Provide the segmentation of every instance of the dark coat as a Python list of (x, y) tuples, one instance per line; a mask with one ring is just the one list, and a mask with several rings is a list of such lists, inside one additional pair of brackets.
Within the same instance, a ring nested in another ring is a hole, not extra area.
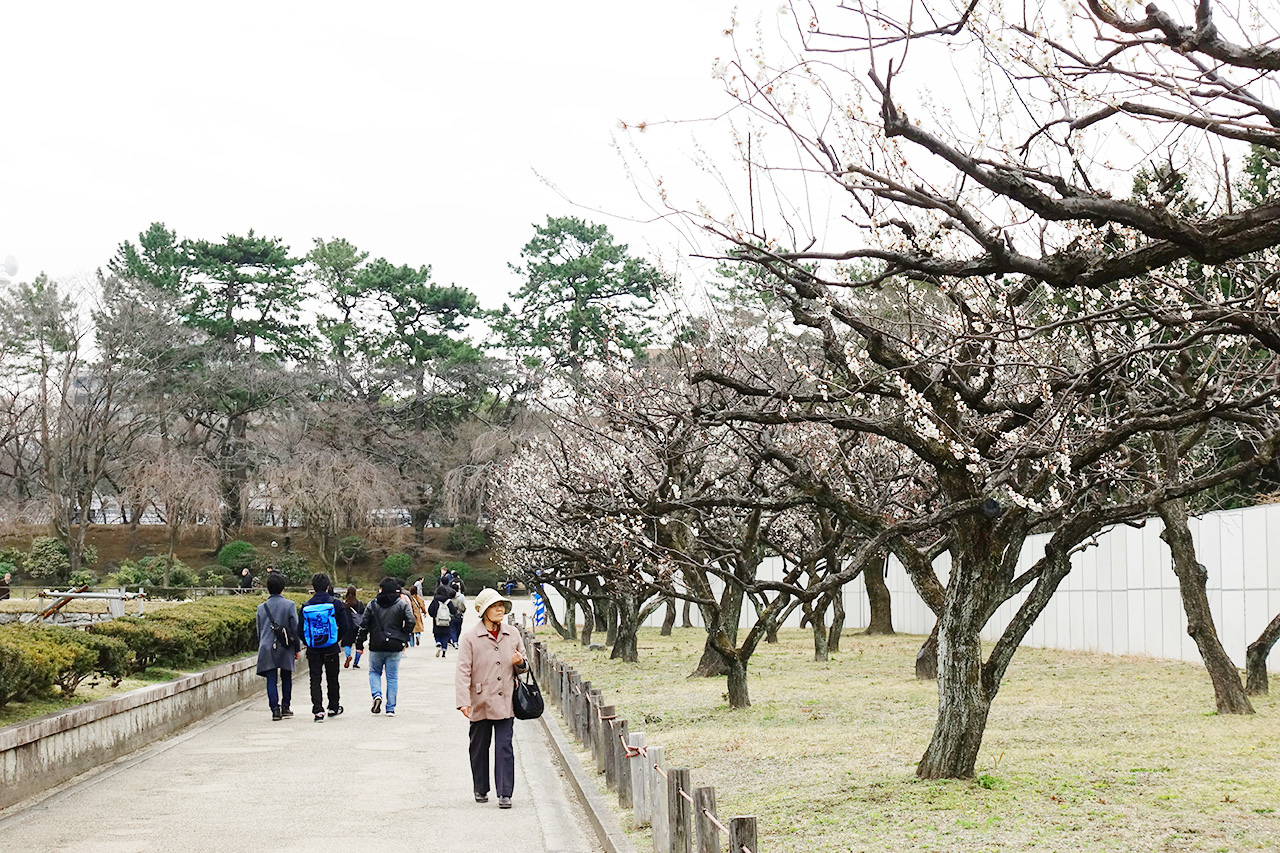
[(298, 609), (296, 617), (300, 626), (302, 619), (302, 608), (316, 604), (333, 603), (338, 631), (334, 642), (326, 646), (315, 648), (307, 648), (307, 658), (339, 653), (342, 638), (354, 633), (350, 613), (344, 602), (326, 591), (316, 593)]
[[(414, 618), (408, 604), (396, 593), (380, 593), (365, 609), (363, 618), (356, 634), (355, 644), (358, 649), (363, 649), (368, 637), (370, 651), (398, 651), (403, 649), (413, 631)], [(391, 642), (382, 647), (371, 639), (376, 635), (378, 626)]]
[(355, 639), (366, 609), (366, 605), (357, 600), (354, 607), (348, 607), (348, 612), (351, 622), (350, 632), (342, 636), (340, 640), (341, 645), (346, 646), (354, 644)]
[[(265, 676), (277, 669), (291, 671), (295, 670), (295, 657), (300, 648), (298, 613), (293, 602), (279, 595), (273, 595), (257, 607), (257, 624), (259, 639), (257, 674)], [(292, 640), (291, 644), (281, 647), (277, 641), (271, 626), (272, 618), (278, 624), (286, 628)]]

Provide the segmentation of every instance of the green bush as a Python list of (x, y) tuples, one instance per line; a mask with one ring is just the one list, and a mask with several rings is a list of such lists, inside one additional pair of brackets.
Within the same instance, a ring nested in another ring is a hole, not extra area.
[(465, 522), (452, 526), (446, 536), (446, 546), (447, 550), (469, 555), (485, 550), (487, 546), (487, 536), (483, 528), (471, 523)]
[[(68, 577), (70, 570), (70, 562), (66, 543), (55, 537), (42, 536), (34, 538), (30, 550), (23, 559), (24, 570), (33, 578), (48, 578), (60, 581)], [(81, 564), (82, 568), (94, 565), (98, 560), (98, 552), (95, 546), (85, 545), (81, 553)]]
[(337, 551), (338, 558), (348, 565), (365, 559), (367, 555), (367, 548), (364, 538), (357, 536), (347, 536), (340, 540)]
[(7, 561), (0, 560), (0, 578), (2, 578), (4, 574), (8, 573), (10, 574), (17, 573), (18, 569), (16, 563)]
[(387, 555), (383, 563), (383, 570), (386, 575), (406, 580), (413, 570), (413, 561), (411, 556), (406, 553), (395, 553)]
[(72, 696), (80, 683), (96, 669), (98, 662), (98, 651), (80, 638), (85, 635), (74, 629), (63, 626), (23, 625), (10, 630), (25, 646), (28, 655), (43, 655), (54, 665), (54, 681), (63, 696)]
[(55, 537), (39, 536), (34, 538), (30, 549), (24, 561), (24, 568), (29, 575), (35, 578), (53, 578), (60, 579), (66, 577), (70, 570), (70, 564), (65, 543)]
[(6, 571), (17, 571), (16, 567), (20, 566), (26, 556), (26, 552), (16, 547), (8, 547), (0, 548), (0, 564), (8, 564), (11, 568), (6, 569)]
[(218, 552), (216, 560), (219, 564), (233, 571), (238, 575), (243, 568), (252, 566), (257, 552), (251, 543), (241, 540), (225, 543)]
[(223, 567), (219, 565), (214, 564), (203, 567), (200, 571), (202, 575), (202, 585), (208, 587), (231, 587), (236, 585), (231, 574)]
[(12, 629), (0, 629), (0, 709), (10, 701), (22, 701), (46, 695), (50, 690), (57, 673), (55, 663), (45, 655), (33, 652), (25, 639), (18, 636)]
[(67, 584), (71, 587), (78, 587), (83, 585), (92, 586), (97, 584), (97, 576), (94, 571), (87, 569), (81, 569), (71, 574)]
[(266, 574), (273, 566), (275, 571), (283, 575), (290, 586), (307, 586), (314, 572), (305, 556), (296, 551), (291, 550), (278, 553), (264, 554), (255, 558), (253, 565), (254, 573), (261, 579), (265, 579)]
[(196, 573), (180, 560), (174, 559), (169, 571), (170, 577), (167, 586), (164, 580), (166, 556), (149, 556), (137, 560), (125, 559), (117, 571), (109, 575), (107, 579), (109, 584), (120, 587), (141, 586), (151, 587), (166, 586), (173, 588), (186, 588), (196, 585), (197, 581)]

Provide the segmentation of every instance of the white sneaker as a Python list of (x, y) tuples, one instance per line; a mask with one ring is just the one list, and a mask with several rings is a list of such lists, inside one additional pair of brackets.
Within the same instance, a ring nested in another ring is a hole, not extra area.
[(392, 710), (388, 710), (384, 713), (386, 717), (394, 717), (396, 712)]

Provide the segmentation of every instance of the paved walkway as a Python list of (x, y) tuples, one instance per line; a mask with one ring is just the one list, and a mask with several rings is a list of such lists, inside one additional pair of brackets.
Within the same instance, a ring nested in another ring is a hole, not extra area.
[(516, 782), (512, 810), (498, 810), (495, 794), (485, 806), (473, 801), (467, 755), (467, 721), (453, 707), (454, 658), (436, 659), (430, 645), (407, 650), (401, 668), (397, 716), (371, 715), (366, 669), (341, 671), (343, 715), (316, 724), (310, 717), (305, 669), (295, 678), (294, 719), (272, 722), (264, 694), (226, 710), (166, 740), (100, 769), (25, 808), (15, 807), (0, 816), (0, 851), (75, 851), (79, 853), (131, 853), (135, 851), (285, 851), (383, 851), (397, 853), (595, 853), (601, 850), (551, 755), (539, 722), (515, 722)]

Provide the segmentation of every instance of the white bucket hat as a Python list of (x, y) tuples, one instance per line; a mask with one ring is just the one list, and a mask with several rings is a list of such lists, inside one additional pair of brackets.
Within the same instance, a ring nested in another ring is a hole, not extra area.
[(489, 607), (496, 603), (503, 602), (506, 606), (507, 613), (511, 613), (514, 608), (512, 601), (504, 597), (496, 590), (492, 588), (484, 588), (475, 598), (475, 608), (478, 614), (483, 616)]

